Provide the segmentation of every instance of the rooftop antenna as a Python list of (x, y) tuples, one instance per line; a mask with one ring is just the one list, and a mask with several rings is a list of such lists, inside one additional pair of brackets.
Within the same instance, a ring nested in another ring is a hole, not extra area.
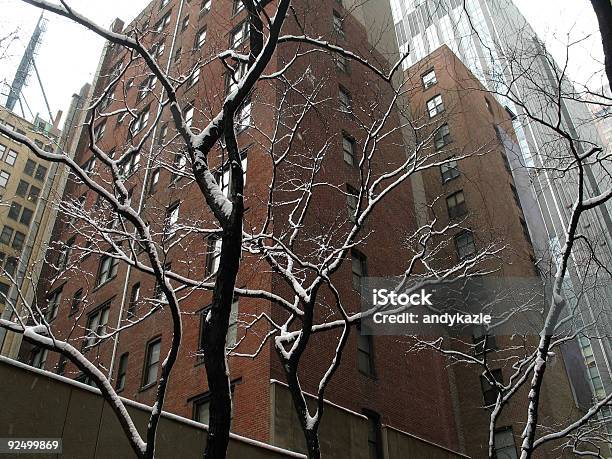
[(27, 84), (32, 68), (34, 68), (45, 102), (51, 120), (53, 120), (53, 116), (51, 112), (38, 70), (35, 64), (34, 59), (40, 46), (43, 34), (46, 30), (47, 26), (47, 20), (43, 17), (44, 13), (42, 13), (39, 18), (22, 57), (14, 77), (6, 103), (6, 108), (13, 111), (17, 102), (23, 97), (22, 94), (23, 89)]

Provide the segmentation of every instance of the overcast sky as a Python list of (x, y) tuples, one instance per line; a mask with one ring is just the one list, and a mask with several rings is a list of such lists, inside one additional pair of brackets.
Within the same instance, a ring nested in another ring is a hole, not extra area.
[[(574, 79), (595, 88), (602, 85), (603, 54), (595, 16), (588, 0), (513, 0), (523, 13), (558, 61), (564, 59), (566, 43), (580, 41), (578, 45), (571, 47), (569, 73)], [(104, 41), (94, 34), (75, 24), (47, 13), (48, 27), (36, 60), (52, 111), (67, 110), (71, 95), (86, 82), (92, 82)], [(7, 90), (5, 83), (11, 81), (29, 37), (40, 14), (39, 10), (18, 0), (0, 0), (0, 37), (14, 30), (18, 30), (18, 39), (14, 41), (9, 50), (9, 57), (0, 63), (0, 92), (5, 95)], [(115, 17), (119, 17), (127, 23), (148, 4), (148, 0), (71, 0), (69, 4), (79, 11), (102, 25), (108, 26)], [(33, 74), (24, 93), (32, 112), (48, 117), (43, 98)], [(0, 101), (4, 103), (5, 97), (0, 95)]]

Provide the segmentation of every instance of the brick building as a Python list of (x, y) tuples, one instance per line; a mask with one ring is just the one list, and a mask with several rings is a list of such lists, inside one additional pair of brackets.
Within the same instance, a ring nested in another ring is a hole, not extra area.
[[(474, 385), (458, 387), (443, 358), (433, 353), (413, 354), (394, 337), (365, 337), (352, 333), (326, 397), (329, 401), (321, 429), (322, 450), (326, 457), (462, 457), (472, 443), (467, 434), (460, 431), (463, 401), (471, 408), (481, 394), (477, 377)], [(82, 219), (59, 215), (53, 239), (66, 242), (63, 251), (49, 256), (52, 263), (45, 267), (39, 299), (57, 305), (53, 326), (57, 335), (89, 349), (86, 356), (108, 372), (121, 396), (150, 405), (154, 399), (160, 363), (169, 346), (169, 315), (152, 276), (99, 253), (108, 247)], [(92, 126), (93, 137), (104, 151), (122, 155), (128, 142), (144, 140), (141, 149), (122, 160), (120, 167), (129, 195), (160, 240), (167, 269), (193, 279), (215, 275), (218, 241), (187, 227), (209, 227), (213, 221), (190, 172), (190, 166), (173, 131), (170, 113), (160, 105), (161, 87), (124, 50), (107, 45), (93, 86), (95, 99), (114, 78), (120, 77), (100, 109), (108, 114), (128, 105), (134, 114), (101, 116)], [(246, 11), (230, 0), (178, 1), (154, 0), (128, 27), (116, 20), (113, 30), (143, 30), (142, 40), (173, 77), (185, 79), (178, 93), (181, 107), (193, 127), (204, 127), (219, 108), (230, 84), (217, 54), (224, 49), (246, 47)], [(360, 65), (332, 58), (328, 53), (312, 52), (301, 57), (286, 75), (302, 90), (314, 90), (321, 81), (321, 103), (303, 119), (293, 149), (307, 153), (317, 151), (330, 141), (330, 153), (321, 160), (320, 179), (348, 192), (359, 175), (349, 152), (365, 139), (359, 122), (381, 116), (380, 107), (390, 100), (393, 92)], [(267, 341), (255, 358), (230, 357), (234, 410), (232, 430), (239, 434), (286, 448), (303, 450), (303, 441), (273, 343)], [(428, 197), (445, 189), (438, 176), (424, 175), (422, 189), (406, 183), (396, 189), (367, 223), (368, 239), (333, 276), (347, 309), (358, 312), (360, 305), (351, 280), (355, 275), (392, 276), (402, 271), (409, 252), (403, 245), (404, 237), (416, 229), (414, 189)], [(355, 3), (326, 0), (313, 8), (310, 2), (294, 2), (295, 16), (285, 24), (284, 33), (299, 34), (301, 30), (336, 41), (388, 70), (395, 44), (391, 18), (390, 6), (384, 1)], [(268, 139), (275, 134), (279, 114), (291, 120), (292, 108), (302, 103), (298, 92), (288, 95), (276, 84), (261, 81), (239, 113), (239, 139), (246, 167), (245, 228), (254, 228), (266, 218), (270, 178)], [(164, 407), (167, 411), (206, 423), (208, 418), (208, 391), (201, 356), (201, 322), (212, 295), (196, 288), (181, 300), (184, 333), (180, 355), (174, 368)], [(501, 156), (486, 163), (508, 182), (508, 188), (495, 195), (496, 202), (478, 202), (473, 209), (502, 204), (505, 210), (498, 226), (489, 229), (512, 238), (518, 266), (507, 269), (533, 270), (520, 219)], [(241, 297), (235, 304), (229, 342), (240, 342), (238, 352), (251, 353), (258, 347), (263, 329), (246, 331), (243, 324), (263, 313), (282, 324), (286, 312), (267, 301)], [(347, 212), (346, 193), (320, 190), (313, 195), (311, 210), (304, 224), (306, 234), (327, 236), (346, 227), (336, 221)], [(332, 357), (337, 334), (331, 333), (313, 337), (300, 374), (305, 392), (316, 393), (318, 382)], [(261, 288), (286, 296), (287, 288), (263, 261), (245, 254), (237, 282), (238, 287)], [(74, 178), (67, 185), (63, 201), (76, 213), (81, 209), (102, 220), (110, 213), (91, 191)], [(390, 116), (391, 131), (382, 143), (379, 166), (403, 162), (405, 139), (401, 136), (399, 114), (394, 110)], [(103, 182), (110, 174), (91, 151), (89, 132), (83, 131), (74, 159)], [(48, 355), (43, 367), (87, 383), (86, 377), (57, 355)], [(296, 45), (282, 45), (265, 73), (281, 69), (296, 55)], [(273, 232), (281, 235), (289, 229), (287, 213), (280, 207), (274, 217)], [(280, 171), (280, 178), (289, 181), (304, 171), (299, 161)], [(222, 147), (212, 158), (220, 179), (227, 177)], [(98, 343), (90, 331), (104, 332), (130, 325), (111, 339)], [(464, 107), (486, 117), (504, 117), (496, 105), (488, 115), (472, 101)], [(167, 222), (178, 225), (172, 235), (180, 244), (166, 242)], [(308, 236), (298, 242), (298, 251), (312, 250)], [(470, 208), (477, 191), (466, 188), (464, 198)], [(22, 358), (38, 354), (24, 346)], [(276, 199), (287, 199), (281, 187), (275, 194)], [(195, 72), (194, 66), (211, 58), (210, 62)], [(322, 294), (321, 303), (332, 300), (329, 292)], [(426, 100), (414, 96), (411, 108)], [(150, 312), (145, 321), (129, 325)], [(143, 257), (135, 246), (132, 257)], [(56, 279), (57, 265), (65, 271)], [(482, 173), (475, 163), (473, 174)], [(459, 185), (462, 177), (447, 186)]]

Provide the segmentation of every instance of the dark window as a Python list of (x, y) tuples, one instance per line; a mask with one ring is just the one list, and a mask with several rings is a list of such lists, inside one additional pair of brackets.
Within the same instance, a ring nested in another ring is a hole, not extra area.
[(46, 348), (37, 347), (33, 349), (30, 358), (30, 365), (36, 368), (43, 369), (47, 358), (48, 352)]
[(368, 410), (364, 410), (364, 414), (366, 415), (368, 423), (368, 454), (369, 459), (379, 459), (383, 457), (381, 448), (382, 444), (381, 439), (382, 435), (381, 434), (380, 416), (376, 413), (372, 412)]
[(9, 285), (3, 282), (0, 282), (0, 304), (5, 304), (8, 294), (10, 287)]
[(29, 187), (29, 183), (23, 180), (20, 180), (17, 187), (16, 194), (21, 197), (25, 198)]
[(358, 336), (358, 367), (359, 371), (367, 375), (372, 376), (375, 374), (374, 369), (373, 342), (373, 336), (362, 334), (361, 328), (357, 328)]
[(161, 170), (160, 168), (156, 168), (152, 173), (149, 184), (149, 194), (154, 194), (157, 190), (157, 184), (158, 186)]
[(39, 164), (36, 169), (35, 176), (34, 176), (37, 180), (41, 181), (45, 179), (47, 172), (47, 168)]
[(110, 280), (116, 276), (117, 272), (118, 264), (118, 260), (111, 256), (105, 255), (100, 259), (100, 263), (99, 268), (97, 280), (97, 285), (100, 285)]
[(21, 217), (19, 221), (25, 226), (29, 226), (31, 222), (33, 215), (33, 211), (29, 209), (24, 207), (22, 211)]
[(491, 375), (488, 375), (489, 378), (493, 377), (495, 381), (491, 381), (483, 374), (480, 375), (481, 385), (485, 408), (494, 405), (495, 405), (499, 392), (499, 390), (495, 383), (503, 383), (502, 373), (501, 369), (495, 369), (490, 371)]
[(440, 166), (443, 184), (455, 178), (459, 177), (460, 173), (458, 169), (457, 161), (453, 160), (449, 160)]
[(517, 459), (517, 454), (512, 427), (503, 427), (495, 430), (494, 435), (494, 445), (495, 457), (498, 459)]
[(363, 278), (367, 276), (367, 260), (365, 255), (356, 249), (351, 249), (352, 273), (352, 283), (353, 289), (361, 293)]
[(14, 231), (11, 227), (5, 225), (3, 228), (2, 232), (0, 235), (0, 242), (9, 246), (12, 239)]
[(16, 202), (12, 202), (8, 213), (8, 217), (13, 220), (17, 221), (21, 212), (22, 206)]
[(35, 204), (36, 203), (40, 194), (40, 188), (37, 187), (32, 185), (29, 190), (29, 194), (28, 195), (27, 200)]
[(29, 159), (28, 159), (25, 166), (24, 167), (24, 173), (29, 176), (33, 176), (36, 166), (36, 164), (33, 160)]
[(452, 141), (448, 124), (444, 124), (434, 133), (434, 144), (436, 151), (441, 149)]
[(182, 23), (181, 27), (181, 31), (185, 31), (188, 27), (189, 26), (189, 22), (190, 18), (189, 15), (186, 15), (183, 20)]
[[(239, 308), (239, 299), (234, 299), (231, 306), (230, 317), (226, 339), (227, 348), (230, 349), (237, 343), (237, 331)], [(197, 357), (198, 361), (202, 361), (203, 355), (205, 333), (204, 332), (204, 324), (207, 316), (210, 310), (210, 306), (208, 306), (200, 311), (200, 331), (199, 336)]]
[(344, 113), (352, 115), (352, 98), (349, 91), (340, 85), (339, 90), (339, 110)]
[(455, 236), (455, 242), (458, 258), (461, 260), (475, 253), (476, 252), (473, 234), (470, 230), (465, 230)]
[(4, 268), (7, 275), (12, 276), (14, 276), (17, 266), (18, 259), (15, 257), (8, 257), (5, 264)]
[(459, 190), (446, 198), (446, 202), (449, 216), (451, 219), (460, 217), (466, 214), (467, 210), (463, 191)]
[(344, 132), (342, 135), (342, 139), (343, 157), (345, 162), (351, 165), (356, 165), (355, 153), (356, 147), (354, 139)]
[(244, 9), (244, 5), (242, 1), (243, 0), (233, 0), (233, 14), (237, 14), (238, 13)]
[(345, 34), (343, 25), (344, 19), (338, 12), (334, 11), (333, 12), (333, 28), (334, 32), (338, 33), (339, 35), (344, 36)]
[(117, 377), (116, 382), (115, 388), (117, 392), (124, 390), (127, 372), (128, 359), (129, 353), (125, 353), (121, 355), (119, 360)]
[(130, 295), (130, 301), (128, 307), (127, 314), (127, 318), (129, 319), (133, 318), (138, 307), (138, 303), (140, 295), (140, 283), (135, 283), (132, 287)]
[(18, 231), (16, 231), (13, 239), (12, 246), (15, 249), (19, 251), (23, 248), (23, 246), (25, 239), (25, 234)]
[(358, 191), (350, 185), (348, 184), (346, 185), (347, 191), (347, 204), (349, 220), (354, 223), (356, 220), (356, 216), (358, 208)]
[(202, 48), (206, 40), (207, 30), (206, 28), (203, 28), (196, 34), (194, 42), (194, 49), (198, 50)]
[(215, 274), (218, 270), (221, 252), (222, 239), (218, 235), (213, 235), (208, 237), (208, 244), (206, 266), (206, 271), (208, 275)]
[(88, 346), (94, 345), (100, 342), (100, 337), (105, 334), (109, 316), (111, 302), (108, 301), (89, 314), (87, 322), (87, 337), (84, 343)]
[(78, 311), (83, 299), (83, 290), (84, 289), (80, 288), (74, 294), (71, 305), (71, 314), (76, 312)]
[(147, 344), (146, 351), (145, 365), (144, 365), (142, 386), (145, 387), (151, 385), (157, 381), (157, 377), (160, 358), (161, 342), (161, 338), (157, 338)]
[(473, 342), (475, 346), (474, 354), (481, 354), (493, 350), (497, 348), (495, 335), (487, 334), (485, 329), (481, 327), (474, 329)]
[(47, 303), (45, 317), (46, 321), (52, 321), (57, 317), (59, 308), (61, 302), (62, 290), (62, 286), (51, 293), (47, 298)]

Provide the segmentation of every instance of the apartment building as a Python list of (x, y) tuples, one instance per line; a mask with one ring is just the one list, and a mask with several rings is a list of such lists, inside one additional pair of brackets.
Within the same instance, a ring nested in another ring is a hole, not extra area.
[[(138, 319), (163, 299), (151, 277), (99, 252), (105, 247), (79, 219), (59, 214), (52, 239), (65, 242), (63, 251), (50, 252), (39, 283), (39, 298), (55, 316), (52, 325), (57, 335), (87, 349), (87, 356), (108, 373), (121, 396), (147, 404), (153, 403), (161, 359), (170, 343), (168, 312), (160, 307), (144, 321), (115, 334), (112, 339), (98, 343), (92, 333), (114, 330)], [(340, 366), (329, 389), (321, 436), (325, 457), (405, 457), (407, 450), (443, 457), (461, 457), (452, 406), (451, 383), (443, 360), (434, 354), (410, 355), (391, 337), (364, 337), (354, 332), (350, 337)], [(193, 179), (172, 125), (170, 112), (159, 105), (161, 86), (120, 48), (106, 45), (93, 86), (93, 102), (112, 79), (124, 72), (100, 109), (109, 113), (128, 104), (135, 115), (112, 115), (92, 122), (92, 134), (103, 151), (122, 154), (127, 143), (149, 136), (140, 152), (125, 158), (120, 165), (131, 198), (154, 231), (162, 233), (165, 222), (209, 225), (213, 220)], [(155, 1), (127, 26), (116, 20), (112, 29), (148, 31), (142, 39), (172, 76), (185, 79), (178, 93), (182, 111), (193, 128), (201, 128), (220, 105), (232, 84), (216, 54), (228, 48), (241, 49), (248, 45), (247, 13), (238, 1)], [(390, 101), (392, 90), (360, 65), (335, 58), (326, 53), (308, 53), (297, 60), (289, 75), (308, 91), (322, 81), (325, 100), (304, 119), (295, 143), (306, 152), (318, 151), (327, 142), (334, 143), (322, 164), (321, 179), (337, 185), (341, 193), (317, 192), (313, 199), (313, 211), (304, 224), (314, 235), (334, 226), (340, 217), (349, 218), (345, 191), (360, 176), (350, 153), (363, 138), (357, 116), (380, 116), (370, 101)], [(304, 450), (303, 439), (273, 344), (267, 341), (254, 358), (230, 356), (234, 411), (232, 426), (233, 432), (292, 450)], [(286, 33), (297, 34), (303, 28), (342, 44), (388, 70), (390, 59), (397, 54), (389, 5), (383, 1), (359, 3), (329, 1), (321, 2), (294, 2), (295, 15), (285, 26)], [(401, 270), (403, 256), (402, 235), (414, 231), (411, 187), (405, 182), (368, 223), (368, 244), (353, 253), (334, 277), (349, 310), (358, 311), (361, 303), (353, 285), (357, 276), (394, 274)], [(271, 107), (282, 106), (283, 90), (262, 81), (239, 112), (239, 143), (244, 149), (247, 212), (245, 225), (256, 225), (266, 217), (270, 175), (267, 163), (266, 137), (274, 134), (276, 114)], [(164, 408), (172, 413), (207, 423), (209, 395), (200, 349), (202, 322), (211, 300), (210, 292), (198, 290), (181, 301), (184, 334), (180, 357), (174, 368)], [(218, 264), (218, 239), (195, 233), (187, 236), (177, 229), (182, 244), (166, 251), (166, 267), (186, 275), (205, 276), (214, 273)], [(261, 313), (281, 322), (286, 313), (267, 301), (241, 297), (233, 309), (229, 343), (238, 342), (247, 349), (257, 348), (261, 336), (245, 331), (244, 322)], [(333, 336), (314, 339), (300, 374), (305, 392), (314, 394), (333, 354)], [(237, 284), (284, 294), (284, 288), (260, 259), (244, 255)], [(34, 365), (88, 383), (87, 378), (66, 360), (50, 354), (42, 361), (37, 357), (41, 351), (23, 343), (20, 356)], [(92, 218), (104, 214), (105, 208), (85, 185), (70, 177), (62, 201), (91, 212)], [(108, 178), (108, 172), (89, 148), (90, 132), (82, 131), (74, 159), (95, 177)], [(381, 164), (402, 161), (405, 154), (400, 130), (392, 129), (381, 148)], [(293, 46), (280, 46), (267, 71), (281, 69), (296, 55)], [(220, 180), (227, 185), (228, 174), (221, 147), (212, 157)], [(289, 221), (281, 208), (275, 218), (274, 231), (285, 232)], [(203, 62), (214, 55), (209, 64), (193, 72), (196, 62)], [(393, 110), (390, 126), (399, 126), (399, 115)], [(287, 180), (297, 171), (290, 168), (282, 172)], [(290, 101), (299, 106), (301, 99), (292, 93)], [(66, 271), (56, 280), (58, 266)]]

